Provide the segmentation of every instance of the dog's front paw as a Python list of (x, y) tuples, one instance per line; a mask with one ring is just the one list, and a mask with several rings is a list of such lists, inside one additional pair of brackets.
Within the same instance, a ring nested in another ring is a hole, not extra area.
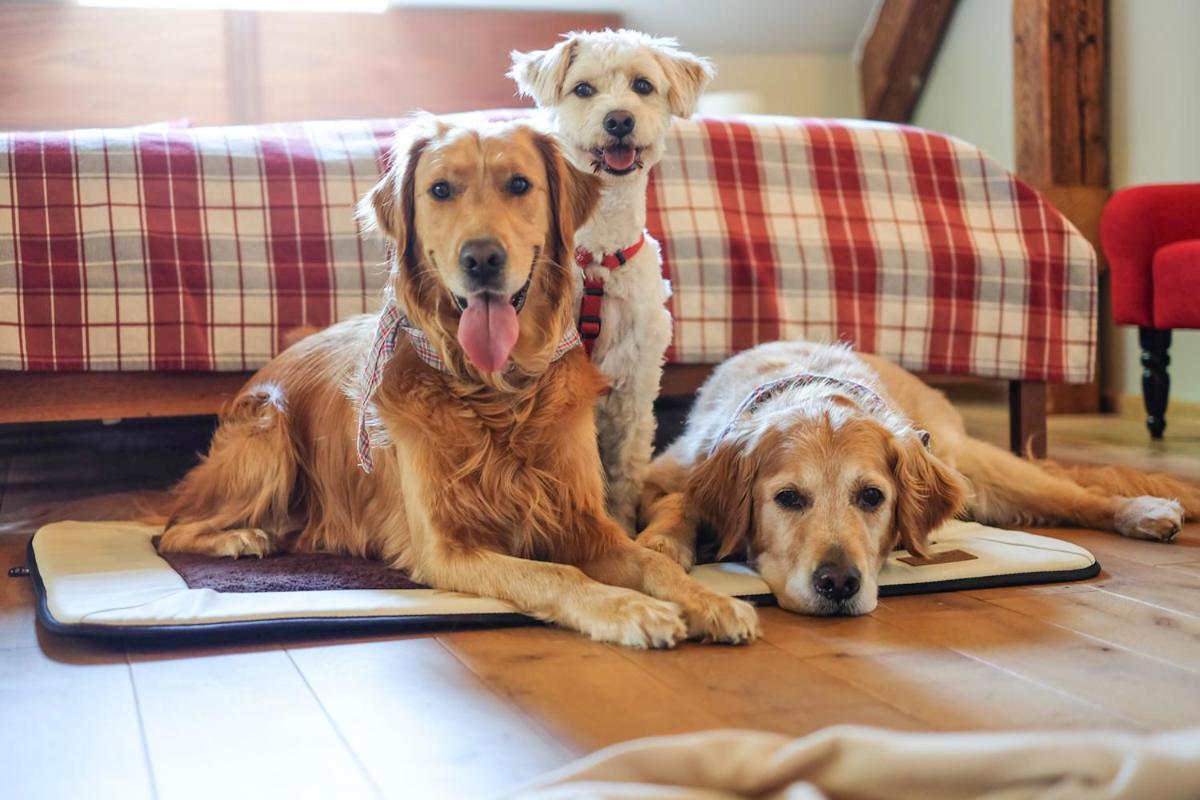
[(1118, 532), (1128, 537), (1156, 541), (1170, 542), (1182, 528), (1184, 511), (1182, 505), (1174, 500), (1149, 496), (1141, 496), (1130, 499), (1121, 506), (1116, 515), (1115, 524)]
[(637, 543), (642, 546), (666, 556), (676, 562), (686, 571), (690, 571), (694, 564), (695, 558), (694, 548), (675, 537), (649, 531), (638, 537)]
[(631, 590), (622, 589), (610, 599), (604, 602), (596, 612), (583, 620), (580, 629), (592, 639), (635, 648), (669, 648), (687, 637), (687, 629), (683, 621), (681, 608), (674, 603), (658, 600)]
[(749, 643), (759, 636), (759, 623), (756, 609), (749, 603), (735, 598), (708, 592), (699, 602), (686, 606), (684, 616), (687, 623), (689, 638), (718, 643), (735, 644)]

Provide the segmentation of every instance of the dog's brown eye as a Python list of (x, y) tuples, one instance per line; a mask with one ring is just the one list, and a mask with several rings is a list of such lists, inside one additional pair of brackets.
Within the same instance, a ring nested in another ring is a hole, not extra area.
[(633, 82), (632, 87), (635, 92), (641, 95), (648, 95), (654, 93), (654, 86), (649, 81), (644, 78), (638, 78)]
[(859, 491), (856, 500), (857, 505), (866, 511), (874, 510), (880, 506), (884, 499), (884, 495), (882, 491), (875, 487), (867, 487)]
[(451, 185), (445, 181), (438, 181), (433, 184), (430, 189), (430, 193), (435, 199), (444, 200), (448, 199), (452, 196), (453, 192)]
[(580, 82), (574, 87), (573, 92), (577, 97), (584, 98), (588, 98), (594, 95), (596, 91), (592, 85), (586, 82)]
[(531, 185), (528, 179), (521, 175), (517, 175), (512, 177), (508, 183), (507, 189), (511, 194), (519, 196), (524, 194), (530, 189)]
[(792, 489), (786, 489), (777, 493), (774, 498), (775, 502), (779, 505), (790, 510), (802, 510), (809, 505), (809, 500), (807, 496), (802, 493)]

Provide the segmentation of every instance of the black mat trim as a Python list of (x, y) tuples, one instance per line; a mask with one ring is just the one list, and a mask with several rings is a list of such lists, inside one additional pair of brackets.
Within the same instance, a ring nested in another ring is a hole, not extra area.
[[(31, 538), (27, 546), (27, 560), (37, 599), (37, 618), (45, 629), (56, 634), (98, 638), (196, 641), (253, 638), (257, 639), (285, 635), (309, 635), (372, 632), (414, 633), (522, 626), (542, 624), (536, 619), (516, 613), (389, 616), (277, 618), (211, 623), (148, 625), (111, 625), (91, 623), (63, 623), (54, 618), (48, 608), (46, 589), (38, 568)], [(1017, 573), (880, 587), (879, 597), (900, 596), (1086, 580), (1098, 576), (1102, 567), (1097, 561), (1090, 566), (1075, 570)], [(757, 606), (775, 606), (775, 598), (770, 593), (740, 597)]]

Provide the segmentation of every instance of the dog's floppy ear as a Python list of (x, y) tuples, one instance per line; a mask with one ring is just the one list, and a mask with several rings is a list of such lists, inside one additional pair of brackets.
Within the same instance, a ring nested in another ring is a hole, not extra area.
[(557, 103), (563, 91), (566, 75), (573, 61), (578, 42), (574, 34), (567, 34), (564, 40), (548, 50), (532, 51), (525, 53), (511, 50), (512, 67), (506, 75), (515, 81), (520, 95), (532, 98), (539, 107), (549, 107)]
[(436, 133), (432, 120), (420, 119), (398, 133), (389, 156), (389, 167), (379, 182), (359, 201), (356, 216), (364, 233), (381, 232), (395, 243), (398, 252), (407, 258), (413, 245), (409, 240), (414, 228), (415, 202), (415, 169), (422, 153)]
[(715, 452), (697, 464), (689, 476), (684, 491), (686, 508), (700, 523), (706, 523), (714, 528), (718, 536), (719, 548), (718, 558), (723, 558), (743, 548), (753, 533), (754, 518), (753, 489), (758, 469), (757, 460), (742, 442), (731, 442), (720, 445)]
[(552, 221), (550, 232), (551, 244), (551, 258), (556, 264), (569, 265), (573, 257), (575, 232), (586, 222), (593, 212), (599, 200), (601, 189), (601, 180), (596, 176), (580, 171), (562, 156), (558, 143), (550, 135), (534, 132), (533, 137), (545, 164)]
[(717, 73), (715, 67), (709, 60), (678, 49), (675, 39), (654, 39), (652, 46), (656, 58), (666, 75), (669, 84), (667, 97), (671, 113), (676, 116), (686, 118), (691, 116), (700, 95)]
[(894, 441), (894, 459), (893, 470), (898, 494), (895, 515), (895, 533), (902, 546), (911, 554), (925, 556), (928, 534), (960, 511), (967, 497), (967, 486), (964, 478), (929, 451), (921, 432), (909, 431)]

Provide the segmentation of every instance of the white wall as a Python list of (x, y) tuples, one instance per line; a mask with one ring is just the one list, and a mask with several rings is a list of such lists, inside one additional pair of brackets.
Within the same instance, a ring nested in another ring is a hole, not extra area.
[[(1111, 140), (1111, 179), (1114, 188), (1143, 183), (1200, 181), (1200, 3), (1195, 0), (1110, 0)], [(1171, 352), (1172, 399), (1200, 403), (1200, 331), (1176, 331)], [(1112, 374), (1118, 389), (1127, 394), (1140, 394), (1140, 363), (1136, 329), (1125, 329), (1115, 339)]]
[(732, 53), (719, 52), (706, 54), (717, 65), (718, 73), (710, 88), (711, 93), (739, 91), (753, 92), (761, 96), (763, 102), (761, 113), (800, 116), (839, 117), (860, 117), (861, 111), (859, 81), (849, 53), (838, 55), (815, 53), (774, 54)]
[(1013, 109), (1013, 63), (1012, 0), (961, 0), (954, 13), (937, 59), (931, 71), (914, 116), (914, 123), (919, 126), (947, 133), (973, 143), (1003, 166), (1012, 169), (1015, 163)]

